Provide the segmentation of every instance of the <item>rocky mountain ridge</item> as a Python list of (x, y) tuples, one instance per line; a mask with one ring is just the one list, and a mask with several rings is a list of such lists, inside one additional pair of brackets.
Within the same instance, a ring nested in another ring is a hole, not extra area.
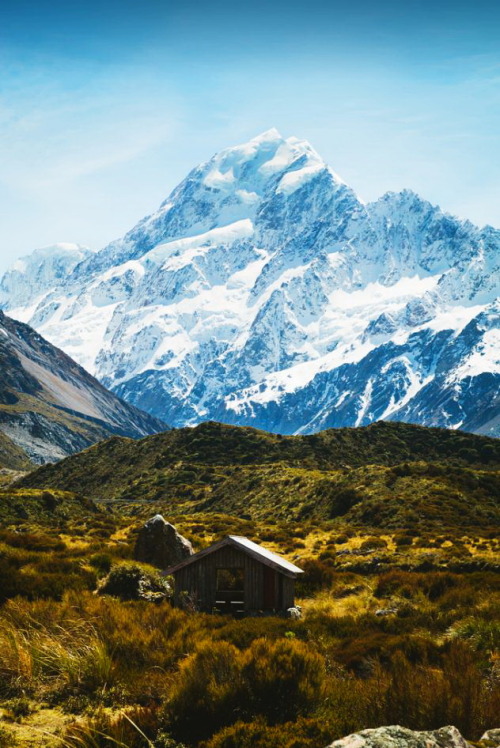
[(243, 145), (226, 149), (193, 170), (156, 212), (139, 222), (128, 234), (98, 252), (85, 254), (66, 277), (31, 285), (33, 291), (20, 302), (16, 289), (31, 283), (8, 273), (0, 284), (0, 306), (35, 327), (126, 400), (176, 426), (212, 419), (285, 433), (308, 433), (331, 427), (362, 425), (378, 420), (400, 420), (500, 436), (500, 348), (498, 286), (500, 274), (500, 231), (488, 226), (482, 229), (446, 214), (410, 191), (387, 194), (374, 203), (364, 204), (323, 161), (307, 142), (271, 130)]
[(38, 463), (51, 462), (73, 453), (114, 434), (133, 437), (142, 437), (167, 428), (164, 423), (126, 403), (109, 391), (65, 354), (46, 341), (30, 327), (14, 320), (0, 312), (0, 465), (20, 470), (31, 462)]

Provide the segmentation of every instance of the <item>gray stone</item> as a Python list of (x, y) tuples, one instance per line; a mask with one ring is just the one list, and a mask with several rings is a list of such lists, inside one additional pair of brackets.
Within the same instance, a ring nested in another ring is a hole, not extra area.
[(500, 728), (493, 728), (485, 732), (481, 738), (481, 741), (487, 741), (487, 745), (491, 745), (491, 748), (500, 748)]
[(375, 611), (375, 615), (378, 616), (385, 616), (393, 614), (397, 614), (398, 610), (397, 608), (388, 608), (384, 609), (379, 609)]
[(174, 526), (165, 520), (162, 515), (158, 514), (151, 518), (139, 531), (135, 547), (134, 558), (139, 561), (153, 565), (164, 570), (182, 561), (193, 554), (193, 549), (191, 543), (177, 532)]
[(330, 744), (329, 748), (471, 748), (469, 744), (454, 726), (448, 726), (432, 731), (418, 732), (397, 725), (395, 726), (386, 726), (373, 729), (367, 729), (347, 736)]
[(291, 607), (287, 609), (286, 613), (286, 617), (291, 619), (296, 620), (300, 619), (302, 615), (301, 610), (299, 606), (295, 606), (297, 607)]

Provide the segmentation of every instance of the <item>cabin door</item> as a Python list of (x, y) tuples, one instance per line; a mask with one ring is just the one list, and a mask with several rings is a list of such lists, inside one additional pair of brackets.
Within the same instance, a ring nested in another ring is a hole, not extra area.
[(276, 572), (271, 568), (263, 565), (263, 589), (264, 593), (263, 606), (263, 610), (273, 610), (276, 606)]

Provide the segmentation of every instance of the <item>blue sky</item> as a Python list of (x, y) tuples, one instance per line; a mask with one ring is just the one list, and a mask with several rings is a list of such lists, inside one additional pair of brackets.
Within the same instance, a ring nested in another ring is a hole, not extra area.
[(486, 0), (432, 3), (428, 0), (331, 2), (315, 0), (240, 3), (223, 0), (172, 3), (168, 0), (71, 0), (3, 0), (0, 33), (0, 272), (18, 256), (55, 241), (74, 241), (98, 248), (128, 230), (139, 218), (155, 209), (189, 169), (221, 148), (244, 141), (271, 127), (309, 140), (322, 156), (365, 199), (374, 199), (386, 191), (410, 187), (447, 210), (480, 223), (500, 224), (500, 5)]

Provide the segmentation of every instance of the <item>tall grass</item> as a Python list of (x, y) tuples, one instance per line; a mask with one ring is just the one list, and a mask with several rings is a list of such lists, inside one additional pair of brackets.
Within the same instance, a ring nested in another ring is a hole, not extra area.
[[(226, 748), (257, 744), (288, 748), (294, 745), (293, 723), (297, 731), (297, 744), (307, 748), (322, 748), (326, 732), (331, 740), (361, 729), (398, 722), (413, 729), (428, 729), (454, 723), (468, 739), (476, 739), (496, 722), (500, 710), (500, 675), (497, 666), (497, 630), (490, 619), (497, 613), (493, 579), (488, 574), (470, 583), (458, 575), (442, 576), (400, 574), (368, 581), (352, 575), (335, 580), (331, 591), (324, 589), (307, 603), (303, 621), (259, 617), (237, 620), (180, 611), (165, 603), (124, 602), (87, 593), (67, 592), (62, 601), (13, 599), (0, 608), (0, 694), (5, 698), (27, 697), (38, 701), (45, 700), (81, 717), (67, 733), (72, 747), (91, 748), (124, 744), (131, 748), (167, 748), (180, 741), (191, 747), (204, 740), (210, 748)], [(374, 616), (374, 608), (394, 602), (399, 612), (386, 617)], [(473, 616), (469, 607), (472, 593), (475, 606)]]

